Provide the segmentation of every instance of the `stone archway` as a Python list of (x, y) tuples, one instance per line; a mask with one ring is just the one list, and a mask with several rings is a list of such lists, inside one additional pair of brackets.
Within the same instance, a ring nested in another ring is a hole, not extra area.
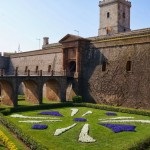
[(1, 104), (9, 105), (12, 106), (14, 104), (13, 99), (13, 88), (11, 84), (12, 83), (7, 82), (9, 81), (4, 80), (2, 81), (0, 81), (0, 98)]
[(39, 102), (38, 87), (38, 85), (35, 81), (31, 80), (26, 80), (21, 83), (22, 84), (24, 85), (24, 87), (23, 91), (25, 96), (25, 100), (32, 103), (38, 104)]
[(56, 80), (53, 79), (49, 80), (44, 84), (43, 89), (43, 94), (45, 98), (49, 101), (58, 101), (56, 102), (60, 101), (60, 85), (57, 80)]
[(69, 72), (74, 72), (72, 73), (76, 72), (76, 62), (74, 61), (70, 61), (68, 65)]

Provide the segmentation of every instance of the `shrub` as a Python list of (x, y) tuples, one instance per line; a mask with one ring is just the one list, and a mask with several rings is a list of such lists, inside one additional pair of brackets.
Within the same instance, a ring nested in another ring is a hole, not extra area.
[(74, 103), (81, 103), (82, 101), (82, 96), (76, 95), (78, 96), (74, 96), (72, 99)]
[(95, 104), (87, 103), (79, 103), (81, 104), (77, 103), (72, 104), (76, 107), (86, 107), (98, 109), (110, 111), (115, 112), (119, 112), (133, 114), (141, 115), (146, 116), (150, 116), (150, 111), (146, 110), (141, 110), (129, 108), (119, 107), (114, 107), (106, 105)]

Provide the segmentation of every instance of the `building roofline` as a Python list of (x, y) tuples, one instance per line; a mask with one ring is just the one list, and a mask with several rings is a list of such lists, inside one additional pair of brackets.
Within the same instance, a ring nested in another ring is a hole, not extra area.
[(88, 40), (92, 41), (96, 41), (99, 40), (97, 41), (102, 40), (102, 41), (105, 40), (116, 39), (133, 37), (138, 36), (145, 35), (149, 34), (150, 36), (150, 28), (143, 28), (145, 29), (131, 30), (133, 31), (122, 32), (110, 35), (106, 35), (91, 37), (87, 38)]

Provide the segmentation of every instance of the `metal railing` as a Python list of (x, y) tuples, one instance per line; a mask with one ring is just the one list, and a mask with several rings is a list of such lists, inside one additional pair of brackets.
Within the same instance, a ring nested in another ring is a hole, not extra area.
[(74, 72), (59, 71), (52, 71), (54, 70), (48, 71), (41, 71), (43, 70), (33, 71), (28, 70), (26, 71), (18, 70), (15, 70), (11, 71), (11, 73), (5, 73), (3, 70), (0, 75), (1, 76), (61, 76), (74, 77)]

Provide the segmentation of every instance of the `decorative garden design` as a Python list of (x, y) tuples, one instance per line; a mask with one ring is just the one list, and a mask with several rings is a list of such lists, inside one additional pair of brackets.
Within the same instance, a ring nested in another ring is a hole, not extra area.
[[(106, 118), (101, 118), (103, 119), (96, 118), (100, 121), (99, 122), (98, 124), (106, 128), (108, 128), (108, 130), (112, 130), (114, 133), (123, 132), (135, 132), (136, 126), (129, 124), (123, 124), (130, 122), (130, 123), (134, 122), (145, 123), (150, 124), (150, 120), (135, 120), (134, 117), (127, 117), (123, 116), (121, 117), (117, 117), (117, 113), (113, 112), (105, 112)], [(83, 123), (85, 122), (80, 132), (78, 139), (79, 142), (87, 143), (96, 142), (96, 139), (95, 139), (89, 135), (89, 126), (87, 118), (86, 120), (86, 115), (88, 115), (92, 114), (92, 110), (91, 112), (90, 110), (86, 112), (78, 118), (74, 118), (74, 117), (79, 111), (79, 109), (75, 108), (73, 108), (72, 107), (70, 116), (72, 117), (73, 124), (63, 128), (59, 128), (54, 131), (54, 136), (59, 136), (65, 132), (73, 128), (81, 122)], [(42, 117), (40, 116), (33, 116), (35, 117), (21, 115), (19, 114), (12, 114), (11, 117), (23, 119), (25, 120), (19, 120), (19, 122), (32, 123), (32, 129), (41, 130), (47, 129), (49, 125), (45, 124), (40, 124), (43, 122), (56, 122), (63, 121), (63, 117), (64, 117), (60, 112), (56, 111), (43, 111), (37, 114), (38, 115), (46, 115)], [(116, 117), (113, 117), (114, 116)]]

